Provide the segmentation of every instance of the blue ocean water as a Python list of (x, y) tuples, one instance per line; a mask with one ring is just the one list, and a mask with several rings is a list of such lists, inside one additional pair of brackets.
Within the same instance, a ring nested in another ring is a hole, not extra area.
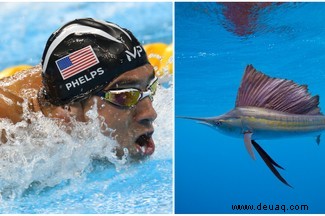
[[(153, 136), (156, 146), (156, 150), (152, 157), (143, 163), (130, 165), (121, 161), (115, 161), (110, 152), (113, 143), (101, 144), (102, 139), (95, 127), (82, 125), (80, 129), (81, 135), (89, 134), (91, 137), (79, 139), (80, 143), (76, 143), (73, 139), (60, 136), (61, 130), (45, 119), (41, 119), (33, 126), (35, 130), (27, 133), (18, 129), (25, 128), (24, 123), (16, 126), (1, 121), (1, 126), (5, 126), (14, 131), (19, 139), (11, 145), (1, 146), (0, 173), (0, 213), (97, 213), (105, 214), (116, 213), (171, 213), (173, 206), (172, 170), (173, 164), (172, 156), (173, 142), (173, 127), (171, 123), (173, 116), (173, 80), (169, 84), (159, 88), (153, 103), (158, 115), (154, 125), (155, 131)], [(22, 64), (36, 65), (40, 63), (41, 57), (47, 40), (51, 33), (68, 21), (78, 18), (89, 17), (111, 21), (132, 31), (135, 36), (144, 44), (159, 42), (170, 44), (172, 40), (172, 2), (155, 2), (93, 3), (86, 2), (58, 3), (38, 3), (0, 3), (0, 66), (1, 70), (7, 67)], [(42, 133), (49, 133), (47, 137), (37, 137)], [(113, 160), (114, 165), (107, 162)]]
[[(175, 75), (176, 85), (175, 92), (176, 116), (209, 117), (221, 115), (234, 108), (237, 91), (246, 65), (253, 64), (255, 68), (270, 76), (289, 79), (301, 84), (307, 84), (312, 95), (320, 94), (320, 108), (325, 111), (325, 29), (324, 25), (325, 15), (325, 3), (278, 3), (259, 5), (248, 9), (241, 5), (241, 12), (233, 5), (218, 3), (177, 3), (175, 5), (175, 29), (176, 71)], [(285, 169), (278, 171), (294, 188), (287, 187), (274, 176), (258, 155), (256, 161), (252, 160), (246, 150), (242, 139), (228, 137), (210, 128), (192, 121), (176, 118), (175, 153), (175, 213), (325, 213), (325, 149), (323, 136), (318, 147), (314, 137), (303, 137), (288, 139), (262, 140), (258, 142), (270, 156)], [(233, 210), (231, 205), (253, 205), (254, 210)], [(308, 205), (308, 209), (304, 210), (302, 205)], [(296, 209), (290, 211), (291, 205)]]

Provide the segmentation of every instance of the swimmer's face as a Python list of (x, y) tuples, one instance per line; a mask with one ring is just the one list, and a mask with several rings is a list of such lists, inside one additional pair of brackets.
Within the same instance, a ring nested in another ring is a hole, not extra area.
[[(87, 112), (95, 104), (95, 100), (97, 100), (97, 107), (99, 116), (103, 117), (104, 121), (108, 127), (114, 130), (113, 134), (107, 130), (107, 132), (103, 132), (105, 135), (114, 137), (119, 144), (117, 151), (117, 156), (120, 157), (124, 155), (124, 149), (127, 149), (131, 158), (137, 160), (143, 159), (151, 155), (155, 151), (155, 146), (152, 137), (154, 130), (152, 122), (156, 119), (157, 114), (152, 105), (152, 102), (148, 96), (138, 102), (133, 108), (124, 108), (114, 105), (100, 97), (94, 96), (88, 100), (85, 104), (84, 111)], [(140, 89), (143, 91), (147, 90), (149, 84), (153, 81), (154, 77), (153, 67), (148, 64), (135, 69), (125, 72), (104, 88), (104, 91), (115, 89), (133, 88)], [(105, 124), (102, 124), (102, 131), (105, 131)]]

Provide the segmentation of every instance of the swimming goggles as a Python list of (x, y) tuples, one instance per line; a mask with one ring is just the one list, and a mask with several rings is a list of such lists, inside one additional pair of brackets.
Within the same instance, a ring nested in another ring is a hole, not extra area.
[(138, 102), (146, 97), (149, 97), (152, 102), (153, 100), (153, 95), (155, 95), (157, 89), (158, 83), (158, 79), (156, 76), (150, 83), (147, 88), (147, 91), (143, 91), (139, 89), (135, 88), (118, 89), (103, 91), (98, 92), (96, 95), (101, 97), (105, 100), (113, 104), (121, 107), (130, 108), (134, 107)]

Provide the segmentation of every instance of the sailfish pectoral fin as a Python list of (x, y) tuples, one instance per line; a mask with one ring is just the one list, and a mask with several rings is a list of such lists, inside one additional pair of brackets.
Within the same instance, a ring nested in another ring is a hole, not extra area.
[(244, 133), (244, 140), (245, 146), (249, 154), (252, 158), (254, 160), (256, 160), (253, 150), (252, 146), (252, 142), (251, 138), (252, 134), (253, 133), (248, 132)]
[(290, 184), (289, 185), (285, 179), (284, 179), (276, 169), (274, 166), (275, 166), (279, 168), (284, 169), (274, 161), (261, 147), (256, 141), (252, 140), (252, 144), (255, 148), (261, 157), (272, 172), (281, 182), (290, 187), (293, 188)]
[(263, 159), (262, 154), (266, 159), (267, 157), (268, 162), (269, 160), (271, 164), (279, 168), (284, 170), (284, 168), (282, 167), (273, 160), (264, 150), (255, 140), (252, 140), (252, 143), (255, 148), (261, 156)]

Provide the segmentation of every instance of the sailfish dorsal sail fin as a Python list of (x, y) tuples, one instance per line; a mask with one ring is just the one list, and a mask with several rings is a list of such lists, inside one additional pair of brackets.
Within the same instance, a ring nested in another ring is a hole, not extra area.
[(292, 81), (286, 79), (272, 78), (255, 69), (252, 65), (248, 65), (245, 70), (238, 92), (236, 102), (236, 107), (250, 106), (270, 109), (294, 114), (298, 114), (321, 115), (319, 106), (319, 95), (311, 96), (308, 92), (307, 85), (299, 85)]

